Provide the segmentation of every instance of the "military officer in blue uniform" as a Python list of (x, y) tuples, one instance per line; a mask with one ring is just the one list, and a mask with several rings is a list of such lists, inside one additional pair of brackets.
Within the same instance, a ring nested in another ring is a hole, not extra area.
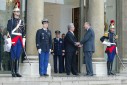
[(53, 39), (53, 48), (54, 58), (53, 56), (54, 60), (54, 73), (57, 73), (58, 71), (57, 67), (57, 63), (58, 61), (57, 60), (59, 59), (59, 73), (63, 73), (64, 71), (63, 67), (63, 63), (61, 62), (63, 62), (63, 58), (62, 57), (64, 56), (61, 56), (65, 54), (63, 54), (64, 50), (64, 45), (63, 40), (64, 39), (60, 38), (60, 32), (58, 29), (56, 32), (55, 30), (56, 38)]
[(8, 21), (7, 28), (8, 34), (8, 38), (11, 38), (11, 41), (7, 43), (11, 43), (12, 44), (10, 52), (11, 52), (11, 69), (12, 77), (20, 77), (22, 76), (18, 73), (19, 69), (19, 61), (22, 51), (25, 46), (25, 44), (23, 43), (25, 39), (22, 37), (25, 37), (25, 31), (24, 27), (23, 22), (19, 17), (20, 17), (20, 10), (18, 7), (14, 8), (13, 13), (13, 17), (9, 20)]
[(37, 30), (36, 37), (36, 46), (38, 51), (39, 57), (39, 72), (40, 76), (49, 76), (47, 73), (47, 69), (49, 60), (49, 56), (51, 51), (52, 45), (52, 37), (51, 32), (48, 28), (48, 22), (49, 24), (48, 19), (44, 19), (43, 21), (42, 19), (42, 25), (43, 27), (41, 29)]
[(110, 24), (109, 28), (110, 26), (109, 32), (105, 33), (104, 36), (100, 37), (102, 38), (100, 39), (103, 44), (107, 45), (107, 47), (105, 51), (106, 52), (108, 57), (107, 58), (107, 74), (110, 75), (114, 75), (114, 72), (113, 74), (112, 69), (114, 58), (116, 54), (117, 53), (118, 53), (116, 44), (116, 40), (118, 37), (115, 33), (115, 31), (114, 20), (111, 20)]

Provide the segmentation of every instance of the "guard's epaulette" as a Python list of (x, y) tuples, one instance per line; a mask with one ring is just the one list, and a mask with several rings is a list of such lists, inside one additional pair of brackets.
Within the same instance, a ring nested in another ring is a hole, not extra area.
[(104, 35), (106, 37), (108, 37), (109, 32), (105, 32)]

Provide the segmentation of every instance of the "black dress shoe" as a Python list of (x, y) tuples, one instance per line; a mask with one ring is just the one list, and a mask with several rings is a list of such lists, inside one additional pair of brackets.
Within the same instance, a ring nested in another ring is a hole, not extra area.
[(93, 76), (93, 74), (89, 74), (88, 76)]
[(67, 73), (68, 77), (70, 74), (71, 73)]
[(12, 74), (12, 77), (17, 77), (16, 74)]
[(41, 74), (40, 73), (40, 77), (43, 77), (45, 75)]
[(114, 73), (112, 71), (110, 75), (117, 75)]
[(79, 76), (79, 74), (77, 73), (72, 75)]
[(83, 76), (88, 76), (90, 74), (86, 74)]
[(18, 72), (16, 75), (18, 77), (22, 77), (22, 74), (21, 76)]
[(44, 76), (50, 76), (48, 74), (44, 74)]
[(112, 74), (108, 72), (107, 74), (110, 75)]
[(59, 73), (56, 71), (54, 71), (54, 73)]

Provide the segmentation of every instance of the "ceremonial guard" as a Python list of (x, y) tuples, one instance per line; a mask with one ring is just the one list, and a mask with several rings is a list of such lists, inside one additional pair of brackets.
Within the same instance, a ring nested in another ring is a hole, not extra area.
[(62, 57), (64, 56), (61, 56), (65, 54), (63, 53), (64, 51), (64, 44), (62, 38), (60, 38), (60, 31), (57, 30), (56, 32), (55, 30), (56, 38), (53, 39), (53, 46), (54, 60), (54, 73), (57, 73), (58, 72), (57, 65), (57, 61), (59, 58), (59, 73), (63, 73), (64, 71), (63, 67), (64, 69), (63, 64), (63, 58)]
[(16, 6), (13, 11), (13, 15), (11, 19), (9, 20), (8, 21), (7, 27), (8, 35), (7, 34), (8, 38), (12, 38), (10, 39), (11, 41), (7, 43), (11, 43), (11, 50), (10, 48), (11, 56), (11, 69), (12, 77), (20, 77), (22, 76), (18, 73), (19, 69), (19, 61), (22, 51), (25, 46), (25, 38), (22, 37), (25, 37), (25, 31), (23, 22), (20, 18), (20, 9)]
[(114, 56), (115, 58), (116, 53), (118, 53), (116, 44), (116, 40), (118, 37), (115, 33), (115, 25), (114, 27), (115, 21), (113, 20), (111, 20), (109, 28), (109, 32), (104, 34), (105, 35), (100, 38), (102, 39), (100, 39), (103, 44), (107, 45), (106, 51), (104, 52), (106, 52), (108, 57), (107, 60), (107, 74), (110, 75), (115, 75), (112, 71)]
[(37, 30), (36, 37), (36, 45), (39, 55), (39, 72), (40, 76), (50, 76), (47, 74), (47, 70), (49, 59), (49, 55), (51, 51), (52, 45), (52, 37), (51, 32), (48, 28), (48, 22), (49, 24), (48, 19), (44, 19), (43, 21), (42, 19), (42, 25), (43, 27), (41, 29)]

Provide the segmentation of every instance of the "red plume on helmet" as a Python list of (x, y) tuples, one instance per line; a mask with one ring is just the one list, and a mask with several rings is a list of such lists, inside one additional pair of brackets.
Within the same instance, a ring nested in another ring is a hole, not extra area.
[(110, 29), (115, 28), (115, 20), (111, 20), (110, 23)]
[(115, 25), (115, 20), (111, 20), (110, 23), (111, 24), (113, 24), (114, 23)]
[(20, 0), (15, 0), (15, 8), (20, 8)]

